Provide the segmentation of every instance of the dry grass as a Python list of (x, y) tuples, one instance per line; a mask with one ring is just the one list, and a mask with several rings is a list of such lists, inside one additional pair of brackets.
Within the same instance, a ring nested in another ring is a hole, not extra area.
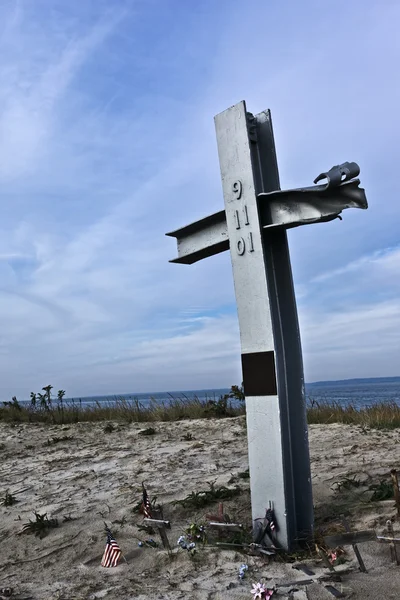
[[(97, 403), (88, 406), (80, 402), (63, 402), (56, 404), (47, 401), (43, 406), (24, 404), (20, 404), (14, 397), (12, 402), (4, 402), (0, 410), (0, 421), (13, 422), (36, 422), (54, 424), (66, 424), (80, 422), (116, 421), (127, 422), (146, 422), (177, 421), (185, 419), (220, 418), (233, 417), (245, 414), (245, 403), (239, 400), (244, 400), (241, 388), (233, 386), (232, 391), (216, 400), (203, 401), (196, 397), (191, 398), (185, 397), (176, 398), (171, 396), (168, 402), (160, 402), (153, 399), (145, 406), (137, 400), (129, 401), (122, 397), (112, 402)], [(379, 402), (366, 408), (357, 408), (352, 405), (344, 406), (335, 402), (318, 402), (310, 399), (307, 411), (308, 424), (324, 424), (339, 423), (357, 425), (365, 428), (384, 429), (394, 429), (400, 427), (400, 406), (394, 402)], [(108, 432), (107, 428), (113, 425), (107, 424), (104, 432)], [(237, 401), (232, 404), (232, 398)]]
[(129, 423), (136, 422), (178, 421), (183, 419), (222, 418), (239, 416), (245, 412), (244, 404), (234, 408), (228, 398), (222, 397), (217, 400), (211, 400), (204, 402), (197, 398), (172, 398), (167, 402), (160, 403), (154, 400), (151, 401), (149, 406), (144, 406), (138, 401), (128, 401), (123, 398), (117, 398), (115, 402), (97, 403), (91, 406), (80, 403), (65, 403), (61, 406), (51, 406), (44, 409), (23, 404), (10, 403), (0, 408), (0, 421), (13, 422), (34, 422), (54, 424), (66, 424), (79, 422), (120, 421)]
[(322, 424), (339, 423), (355, 425), (359, 425), (365, 428), (384, 429), (394, 429), (400, 427), (400, 406), (393, 402), (380, 402), (364, 408), (358, 409), (351, 405), (343, 406), (338, 403), (331, 402), (318, 403), (314, 401), (308, 409), (308, 424)]

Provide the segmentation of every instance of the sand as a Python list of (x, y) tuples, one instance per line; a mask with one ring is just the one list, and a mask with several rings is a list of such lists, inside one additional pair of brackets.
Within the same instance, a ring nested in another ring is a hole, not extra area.
[[(217, 513), (218, 502), (198, 510), (172, 504), (193, 492), (208, 489), (210, 483), (242, 488), (239, 495), (223, 502), (224, 510), (234, 521), (250, 526), (249, 480), (238, 476), (248, 468), (245, 422), (243, 417), (231, 419), (183, 421), (172, 423), (114, 425), (112, 433), (104, 433), (105, 423), (80, 423), (69, 426), (17, 425), (0, 424), (0, 498), (7, 489), (19, 500), (14, 506), (0, 506), (0, 588), (13, 587), (13, 599), (63, 600), (107, 598), (120, 600), (153, 598), (214, 600), (228, 598), (252, 600), (252, 583), (262, 580), (270, 586), (309, 578), (303, 572), (293, 568), (296, 564), (250, 556), (237, 551), (199, 545), (194, 558), (176, 545), (177, 540), (191, 522), (202, 522), (207, 513)], [(393, 500), (371, 501), (369, 486), (389, 477), (391, 468), (400, 468), (400, 431), (367, 431), (359, 427), (332, 424), (328, 426), (314, 425), (309, 428), (315, 511), (319, 533), (325, 534), (338, 528), (340, 513), (347, 512), (353, 530), (373, 528), (380, 534), (384, 531), (387, 518), (393, 520), (395, 531), (400, 531)], [(389, 545), (368, 542), (359, 545), (368, 573), (359, 573), (352, 547), (345, 547), (345, 563), (337, 568), (353, 570), (333, 585), (348, 598), (376, 597), (388, 599), (400, 598), (400, 568), (391, 562)], [(143, 523), (143, 516), (134, 510), (141, 498), (141, 481), (146, 483), (150, 498), (156, 496), (173, 528), (167, 534), (173, 549), (171, 558), (162, 547), (138, 546), (139, 542), (151, 538), (160, 542), (158, 534), (148, 535), (138, 527)], [(327, 583), (314, 583), (306, 586), (279, 588), (275, 597), (315, 600), (335, 598), (326, 588)], [(127, 561), (110, 570), (99, 566), (105, 545), (104, 520), (109, 525)], [(59, 525), (42, 538), (21, 533), (23, 525), (34, 518), (34, 511), (58, 519)], [(302, 561), (318, 576), (329, 572), (319, 559), (301, 557)], [(244, 563), (250, 567), (243, 581), (238, 578), (239, 566)], [(139, 433), (151, 425), (157, 429), (155, 435), (145, 437)], [(54, 438), (66, 438), (53, 443)]]

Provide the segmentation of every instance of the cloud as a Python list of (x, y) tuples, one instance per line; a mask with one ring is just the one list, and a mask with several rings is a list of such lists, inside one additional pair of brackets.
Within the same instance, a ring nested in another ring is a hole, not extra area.
[(2, 47), (3, 65), (0, 75), (1, 88), (0, 97), (1, 116), (0, 121), (0, 181), (7, 182), (34, 172), (42, 162), (48, 159), (48, 143), (56, 126), (57, 112), (75, 77), (86, 60), (105, 39), (110, 35), (122, 16), (119, 10), (98, 23), (80, 37), (62, 44), (52, 35), (48, 40), (46, 30), (42, 28), (34, 42), (39, 42), (39, 47), (30, 48), (33, 52), (26, 57), (21, 57), (17, 40), (24, 45), (28, 16), (23, 13), (22, 4), (17, 3), (6, 21)]
[(400, 301), (388, 301), (349, 307), (340, 311), (321, 315), (303, 314), (302, 326), (303, 334), (303, 347), (305, 358), (305, 366), (309, 381), (318, 380), (321, 373), (326, 380), (341, 378), (368, 377), (377, 372), (381, 376), (390, 376), (397, 372), (400, 355)]
[(350, 274), (362, 272), (368, 276), (378, 274), (380, 271), (385, 276), (395, 275), (399, 271), (400, 265), (400, 246), (393, 248), (386, 248), (378, 250), (369, 255), (363, 256), (337, 269), (320, 274), (312, 279), (312, 283), (317, 283), (327, 281), (331, 279)]
[[(359, 374), (361, 367), (373, 375), (386, 374), (396, 355), (390, 323), (397, 325), (398, 208), (395, 154), (399, 128), (396, 118), (400, 86), (393, 76), (400, 53), (395, 27), (400, 8), (389, 2), (384, 11), (373, 2), (348, 4), (327, 2), (322, 13), (311, 0), (301, 7), (292, 2), (288, 14), (279, 3), (253, 0), (246, 13), (239, 2), (204, 2), (201, 7), (177, 3), (115, 1), (112, 7), (104, 0), (70, 4), (56, 0), (39, 0), (32, 5), (17, 1), (1, 4), (0, 135), (0, 393), (25, 397), (48, 382), (72, 395), (218, 386), (239, 382), (239, 337), (229, 253), (187, 267), (168, 263), (176, 254), (174, 243), (163, 234), (223, 207), (213, 116), (244, 97), (253, 113), (271, 107), (283, 186), (309, 185), (316, 174), (341, 160), (358, 160), (371, 209), (367, 211), (345, 211), (343, 222), (300, 228), (289, 235), (306, 359), (306, 378), (342, 377), (344, 373)], [(382, 360), (377, 361), (364, 349), (380, 331)]]
[[(203, 318), (195, 323), (195, 330), (191, 320), (188, 330), (178, 331), (185, 326), (185, 321), (175, 325), (173, 333), (168, 331), (166, 337), (160, 337), (158, 331), (152, 331), (152, 336), (127, 347), (121, 356), (116, 356), (113, 361), (107, 360), (103, 363), (100, 359), (89, 365), (96, 378), (98, 389), (110, 394), (115, 390), (128, 391), (133, 377), (136, 391), (154, 391), (177, 390), (176, 369), (179, 364), (179, 389), (201, 389), (205, 380), (211, 388), (227, 387), (234, 381), (240, 381), (240, 352), (237, 319), (231, 316), (219, 316)], [(79, 369), (73, 375), (84, 384), (84, 378)]]
[(324, 379), (330, 379), (352, 377), (367, 377), (374, 373), (390, 376), (396, 373), (400, 357), (400, 286), (398, 275), (400, 264), (400, 249), (396, 247), (383, 249), (350, 262), (341, 268), (323, 273), (312, 279), (307, 287), (307, 293), (302, 296), (299, 303), (306, 371), (309, 380), (319, 379), (321, 372)]

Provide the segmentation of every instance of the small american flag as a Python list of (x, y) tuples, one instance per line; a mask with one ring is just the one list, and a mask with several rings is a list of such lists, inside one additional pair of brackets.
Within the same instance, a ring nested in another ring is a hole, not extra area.
[(266, 514), (265, 518), (268, 522), (268, 526), (267, 524), (268, 529), (272, 532), (276, 529), (276, 525), (274, 513), (272, 508), (268, 508), (266, 512)]
[(143, 513), (145, 518), (152, 518), (152, 510), (150, 500), (147, 493), (146, 489), (142, 481), (143, 499)]
[(106, 527), (107, 541), (101, 563), (101, 566), (106, 567), (116, 567), (118, 563), (119, 559), (121, 555), (121, 551), (117, 543), (113, 537), (111, 532), (107, 526)]

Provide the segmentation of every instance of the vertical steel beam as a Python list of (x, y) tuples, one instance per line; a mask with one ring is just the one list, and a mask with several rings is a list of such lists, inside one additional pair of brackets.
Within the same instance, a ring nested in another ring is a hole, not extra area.
[(246, 400), (250, 477), (253, 522), (264, 517), (270, 501), (272, 501), (278, 525), (277, 541), (285, 550), (295, 547), (297, 540), (311, 537), (313, 526), (313, 511), (301, 348), (296, 307), (286, 233), (284, 229), (262, 230), (257, 202), (257, 194), (279, 189), (279, 179), (271, 120), (268, 110), (255, 117), (247, 113), (245, 103), (241, 102), (216, 116), (215, 121), (220, 165), (241, 339), (243, 378)]

